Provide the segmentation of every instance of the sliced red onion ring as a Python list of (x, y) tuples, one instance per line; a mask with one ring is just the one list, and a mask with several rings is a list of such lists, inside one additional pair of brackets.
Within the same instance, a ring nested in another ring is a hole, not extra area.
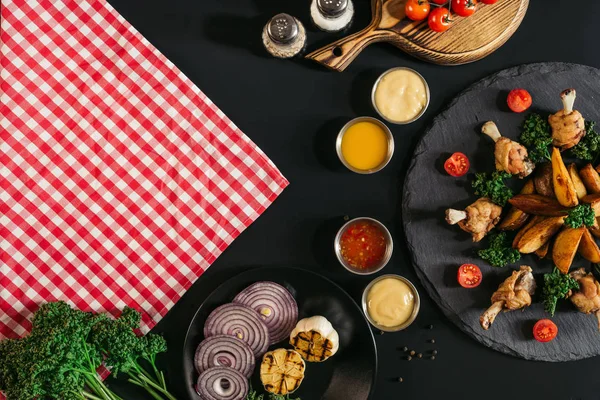
[(270, 340), (270, 344), (277, 343), (288, 338), (291, 332), (297, 323), (298, 315), (298, 307), (294, 298), (288, 290), (282, 286), (276, 283), (268, 281), (263, 281), (252, 284), (241, 292), (234, 298), (233, 302), (245, 305), (251, 308), (257, 312), (269, 330)]
[(245, 400), (249, 390), (249, 384), (247, 378), (235, 369), (224, 367), (214, 367), (205, 371), (199, 376), (196, 387), (196, 391), (202, 400)]
[(204, 330), (204, 334), (205, 338), (221, 334), (234, 336), (244, 341), (252, 350), (256, 358), (262, 355), (267, 351), (269, 344), (269, 335), (268, 330), (256, 311), (246, 306), (232, 303), (228, 303), (217, 308), (210, 314), (205, 323)]
[(210, 368), (221, 366), (227, 367), (235, 369), (248, 378), (251, 376), (255, 366), (255, 357), (250, 347), (243, 341), (234, 336), (226, 335), (216, 335), (208, 338), (201, 342), (196, 351), (195, 356), (195, 365), (199, 374)]

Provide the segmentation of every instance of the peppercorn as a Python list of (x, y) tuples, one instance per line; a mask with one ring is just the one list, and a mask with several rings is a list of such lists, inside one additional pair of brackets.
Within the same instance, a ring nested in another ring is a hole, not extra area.
[(385, 332), (383, 331), (379, 331), (379, 335), (383, 335)]
[(404, 378), (400, 377), (396, 380), (401, 383), (402, 381), (403, 383), (403, 379)]
[(435, 356), (433, 354), (430, 358), (431, 360), (435, 360)]
[(432, 344), (435, 344), (435, 339), (431, 339), (428, 341)]
[(407, 361), (411, 361), (412, 359), (412, 357), (411, 356), (407, 356), (406, 359)]
[(408, 351), (408, 347), (405, 346), (401, 349), (405, 352), (407, 352)]
[(423, 353), (418, 353), (417, 356), (420, 360), (421, 359), (423, 355), (421, 354)]
[(432, 353), (433, 355), (437, 355), (438, 353), (438, 351), (437, 350), (433, 350)]
[(431, 324), (430, 325), (429, 324), (427, 328), (431, 330), (435, 327), (433, 326), (435, 325)]
[(413, 350), (411, 350), (410, 353), (411, 356), (413, 356), (417, 353)]

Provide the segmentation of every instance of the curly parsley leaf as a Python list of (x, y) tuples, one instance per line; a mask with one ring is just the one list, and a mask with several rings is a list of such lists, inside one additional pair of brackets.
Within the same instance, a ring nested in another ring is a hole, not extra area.
[(478, 256), (493, 266), (502, 268), (509, 264), (517, 262), (521, 256), (518, 250), (512, 248), (511, 243), (505, 231), (500, 233), (496, 233), (489, 236), (489, 248), (478, 251)]
[(595, 213), (590, 204), (581, 204), (569, 210), (568, 215), (565, 220), (565, 225), (571, 228), (578, 228), (584, 226), (584, 225), (589, 227), (594, 225), (595, 221)]
[(576, 146), (571, 149), (571, 155), (582, 160), (591, 161), (595, 159), (600, 153), (600, 134), (595, 131), (595, 121), (585, 121), (585, 127), (586, 133)]
[(577, 281), (568, 274), (563, 274), (555, 267), (552, 273), (544, 274), (544, 285), (542, 293), (544, 306), (545, 311), (554, 316), (556, 310), (556, 306), (559, 299), (565, 299), (570, 291), (574, 289), (579, 289), (579, 285)]
[(528, 148), (529, 159), (535, 163), (551, 160), (551, 156), (548, 147), (552, 144), (551, 128), (548, 122), (537, 113), (531, 113), (525, 120), (522, 127), (522, 132), (520, 136), (520, 142)]
[(496, 171), (490, 174), (486, 173), (477, 173), (473, 182), (472, 181), (472, 186), (476, 195), (490, 198), (492, 202), (501, 206), (504, 206), (508, 200), (513, 196), (512, 190), (506, 186), (504, 180), (512, 177), (511, 174), (501, 171)]

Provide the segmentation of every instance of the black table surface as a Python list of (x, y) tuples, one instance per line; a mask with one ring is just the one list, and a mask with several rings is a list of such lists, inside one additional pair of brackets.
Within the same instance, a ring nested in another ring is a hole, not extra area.
[[(159, 358), (161, 366), (166, 372), (171, 390), (183, 400), (182, 348), (188, 324), (205, 297), (223, 281), (249, 268), (261, 266), (299, 266), (319, 272), (338, 283), (358, 301), (362, 290), (372, 278), (352, 275), (338, 264), (332, 252), (332, 241), (345, 216), (372, 216), (387, 225), (396, 241), (392, 261), (381, 273), (399, 273), (413, 281), (422, 294), (420, 315), (414, 325), (402, 332), (376, 335), (380, 367), (372, 399), (470, 399), (495, 398), (599, 399), (600, 385), (596, 369), (598, 358), (568, 363), (546, 363), (526, 361), (500, 354), (473, 341), (445, 318), (420, 285), (413, 271), (401, 226), (402, 186), (414, 147), (428, 125), (455, 95), (472, 83), (496, 71), (524, 63), (547, 61), (563, 61), (600, 67), (600, 54), (597, 43), (600, 2), (543, 1), (533, 0), (519, 30), (504, 46), (483, 60), (463, 66), (445, 67), (423, 63), (386, 44), (375, 44), (365, 50), (344, 73), (331, 72), (304, 60), (280, 60), (269, 57), (262, 47), (260, 36), (263, 24), (277, 12), (290, 12), (306, 24), (309, 51), (335, 40), (339, 35), (319, 32), (310, 24), (308, 0), (297, 1), (255, 0), (109, 0), (113, 6), (211, 98), (278, 166), (291, 184), (263, 215), (231, 244), (154, 329), (168, 340), (170, 351)], [(333, 143), (339, 128), (351, 118), (364, 115), (377, 116), (370, 105), (370, 90), (378, 74), (393, 66), (410, 66), (425, 76), (431, 88), (431, 103), (423, 118), (407, 126), (390, 126), (396, 141), (395, 157), (382, 172), (365, 177), (345, 170), (336, 158)], [(370, 17), (369, 2), (355, 0), (357, 12), (351, 32), (366, 25)], [(399, 349), (404, 345), (418, 352), (439, 351), (435, 359), (404, 360)], [(126, 398), (147, 398), (123, 381), (108, 381)], [(435, 325), (433, 330), (424, 329), (429, 324)]]

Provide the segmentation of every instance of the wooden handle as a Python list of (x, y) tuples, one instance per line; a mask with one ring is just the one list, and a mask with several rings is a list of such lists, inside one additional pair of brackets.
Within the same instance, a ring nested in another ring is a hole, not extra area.
[(315, 51), (305, 56), (307, 58), (315, 61), (330, 69), (341, 72), (352, 62), (365, 47), (372, 43), (386, 40), (390, 38), (390, 32), (376, 29), (372, 24), (370, 26), (354, 34), (350, 35), (322, 48)]

